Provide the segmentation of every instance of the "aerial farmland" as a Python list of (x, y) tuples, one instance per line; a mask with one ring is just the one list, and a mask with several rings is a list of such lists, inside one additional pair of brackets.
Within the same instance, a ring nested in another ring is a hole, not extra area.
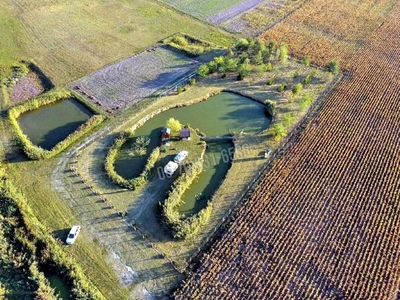
[(0, 299), (399, 299), (400, 159), (400, 3), (394, 0), (376, 1), (285, 0), (163, 1), (113, 1), (0, 0), (0, 267)]

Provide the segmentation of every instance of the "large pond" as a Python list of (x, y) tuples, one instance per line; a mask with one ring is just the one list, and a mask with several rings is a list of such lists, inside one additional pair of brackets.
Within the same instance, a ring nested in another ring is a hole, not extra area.
[[(209, 137), (226, 135), (235, 132), (237, 133), (242, 131), (246, 133), (254, 134), (263, 130), (269, 126), (271, 120), (265, 116), (264, 105), (251, 100), (248, 98), (233, 93), (223, 92), (202, 102), (188, 106), (168, 110), (147, 121), (144, 125), (136, 130), (136, 136), (149, 136), (151, 141), (148, 153), (159, 144), (160, 131), (170, 117), (178, 120), (183, 124), (188, 124), (193, 128), (198, 129)], [(230, 166), (230, 162), (225, 159), (226, 155), (221, 156), (222, 151), (227, 151), (229, 147), (233, 147), (232, 143), (211, 143), (206, 151), (206, 155), (210, 162), (205, 167), (198, 179), (184, 195), (184, 202), (179, 209), (180, 212), (189, 215), (196, 212), (203, 206), (205, 201), (195, 201), (194, 197), (200, 193), (206, 198), (213, 194), (216, 188), (218, 187)], [(148, 154), (141, 157), (130, 158), (127, 151), (121, 151), (120, 157), (118, 157), (114, 166), (116, 171), (122, 176), (129, 179), (136, 177), (141, 173), (145, 165)], [(127, 149), (132, 145), (125, 145), (123, 149)]]
[(66, 138), (70, 134), (75, 131), (78, 127), (87, 121), (94, 114), (89, 109), (76, 99), (72, 98), (69, 98), (50, 105), (43, 106), (35, 110), (24, 113), (18, 119), (22, 131), (28, 136), (32, 143), (48, 150), (52, 149), (57, 144)]

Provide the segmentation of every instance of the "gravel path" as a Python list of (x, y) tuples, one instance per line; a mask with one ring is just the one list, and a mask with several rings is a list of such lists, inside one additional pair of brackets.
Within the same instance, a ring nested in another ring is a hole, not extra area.
[(251, 10), (255, 8), (259, 5), (265, 1), (266, 0), (245, 0), (227, 9), (208, 18), (207, 21), (212, 22), (210, 23), (220, 24), (225, 22)]

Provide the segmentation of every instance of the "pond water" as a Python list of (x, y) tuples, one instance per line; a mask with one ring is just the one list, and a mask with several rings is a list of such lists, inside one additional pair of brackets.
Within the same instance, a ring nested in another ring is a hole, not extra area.
[(32, 143), (45, 149), (50, 150), (57, 144), (66, 138), (70, 134), (75, 131), (78, 127), (87, 121), (94, 114), (89, 109), (75, 98), (67, 98), (67, 99), (48, 105), (41, 107), (35, 110), (24, 113), (18, 119), (19, 124), (23, 132), (28, 136)]
[(63, 279), (58, 276), (53, 274), (54, 275), (48, 275), (47, 278), (49, 280), (50, 284), (51, 287), (55, 289), (55, 294), (59, 296), (58, 297), (64, 300), (66, 300), (71, 299), (70, 294), (70, 292), (67, 286), (64, 282)]
[[(130, 158), (127, 152), (122, 150), (114, 166), (117, 173), (124, 177), (129, 179), (139, 176), (145, 165), (148, 155), (155, 147), (159, 145), (160, 131), (170, 117), (178, 120), (183, 124), (187, 124), (193, 128), (198, 129), (209, 137), (226, 135), (233, 132), (237, 133), (242, 131), (246, 133), (254, 134), (263, 130), (269, 126), (271, 120), (265, 116), (264, 105), (239, 95), (227, 92), (223, 92), (202, 102), (188, 106), (168, 110), (147, 121), (144, 125), (136, 130), (135, 136), (150, 136), (151, 142), (147, 154), (140, 157)], [(204, 207), (206, 201), (195, 201), (194, 196), (201, 193), (206, 197), (212, 195), (215, 190), (220, 184), (230, 166), (230, 161), (223, 161), (220, 151), (226, 151), (230, 147), (234, 146), (230, 143), (211, 143), (207, 149), (206, 154), (210, 161), (209, 166), (205, 166), (203, 171), (195, 184), (194, 183), (184, 196), (185, 203), (179, 207), (180, 212), (189, 215)], [(132, 146), (127, 143), (124, 147), (125, 151)]]

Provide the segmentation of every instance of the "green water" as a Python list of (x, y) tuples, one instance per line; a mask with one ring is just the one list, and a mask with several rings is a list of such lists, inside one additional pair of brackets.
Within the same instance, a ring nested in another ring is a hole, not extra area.
[(70, 293), (68, 288), (64, 282), (59, 276), (55, 275), (51, 275), (46, 278), (50, 281), (50, 286), (55, 289), (55, 294), (59, 296), (58, 297), (64, 300), (70, 299)]
[(69, 98), (49, 105), (44, 106), (32, 111), (27, 112), (21, 115), (18, 120), (22, 131), (28, 136), (32, 143), (48, 150), (52, 149), (57, 144), (66, 138), (70, 134), (75, 131), (78, 127), (87, 121), (93, 114), (89, 109), (74, 98)]
[[(270, 119), (265, 116), (263, 105), (247, 98), (233, 93), (223, 92), (204, 101), (193, 105), (172, 109), (164, 112), (147, 121), (144, 125), (136, 130), (136, 136), (150, 136), (151, 142), (148, 153), (155, 147), (159, 145), (160, 131), (170, 117), (178, 120), (183, 124), (188, 124), (193, 128), (197, 128), (208, 137), (225, 135), (231, 132), (242, 132), (253, 134), (265, 129), (270, 125)], [(225, 159), (225, 163), (221, 157), (221, 151), (227, 151), (228, 147), (233, 147), (231, 143), (212, 143), (207, 150), (206, 154), (210, 162), (209, 166), (205, 166), (204, 170), (195, 184), (185, 193), (184, 197), (185, 203), (179, 208), (180, 212), (189, 215), (196, 212), (206, 204), (206, 201), (194, 201), (194, 196), (201, 192), (206, 198), (211, 195), (220, 184), (230, 166), (230, 162)], [(148, 155), (134, 158), (130, 158), (126, 151), (122, 151), (114, 166), (116, 171), (122, 176), (129, 179), (139, 176), (145, 165)], [(131, 145), (125, 145), (125, 150), (129, 149)]]
[[(199, 211), (206, 206), (207, 202), (222, 182), (222, 180), (225, 176), (231, 165), (232, 158), (228, 151), (233, 151), (233, 144), (230, 142), (225, 142), (223, 143), (208, 143), (208, 148), (204, 156), (204, 164), (202, 173), (184, 194), (182, 198), (183, 203), (178, 208), (179, 212), (187, 216), (189, 216)], [(195, 198), (200, 192), (202, 197), (198, 200)]]

